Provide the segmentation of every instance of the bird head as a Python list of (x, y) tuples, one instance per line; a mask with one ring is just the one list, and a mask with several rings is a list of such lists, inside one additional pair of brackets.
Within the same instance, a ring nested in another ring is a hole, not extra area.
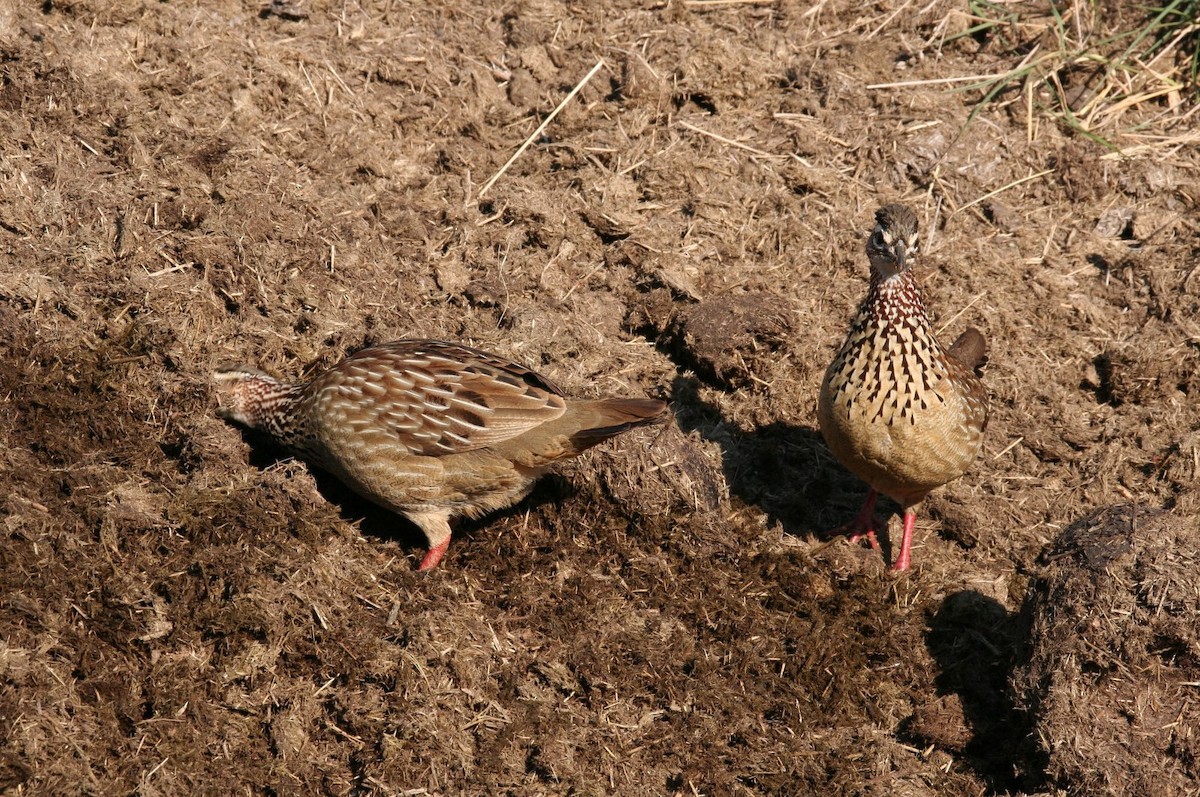
[(247, 366), (232, 366), (217, 369), (213, 374), (213, 380), (217, 387), (218, 408), (217, 413), (219, 417), (241, 424), (252, 429), (263, 429), (265, 416), (275, 409), (281, 395), (288, 392), (287, 386), (267, 374)]
[(917, 254), (919, 246), (918, 235), (918, 221), (914, 212), (906, 205), (895, 203), (882, 206), (876, 213), (876, 225), (867, 241), (867, 253), (873, 268), (884, 278), (895, 276), (910, 267), (913, 257)]

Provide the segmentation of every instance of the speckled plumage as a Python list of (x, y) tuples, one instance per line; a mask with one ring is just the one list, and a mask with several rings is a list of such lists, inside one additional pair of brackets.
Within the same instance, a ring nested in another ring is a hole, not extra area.
[(409, 518), (425, 532), (431, 546), (420, 569), (435, 567), (449, 544), (451, 516), (475, 517), (511, 505), (527, 494), (535, 479), (555, 461), (573, 456), (623, 431), (661, 418), (667, 407), (660, 401), (645, 399), (568, 400), (555, 384), (525, 367), (485, 352), (457, 344), (428, 340), (401, 340), (364, 349), (304, 384), (284, 383), (250, 367), (223, 368), (213, 375), (222, 390), (220, 416), (264, 432), (288, 450), (330, 472), (363, 497)]
[(939, 344), (931, 328), (919, 287), (911, 271), (911, 260), (917, 249), (917, 218), (905, 205), (891, 204), (877, 211), (877, 224), (866, 245), (872, 267), (870, 288), (852, 323), (847, 336), (828, 369), (821, 388), (818, 413), (823, 436), (836, 458), (871, 487), (866, 504), (847, 530), (874, 540), (872, 516), (876, 492), (881, 492), (899, 502), (905, 510), (905, 533), (893, 569), (904, 570), (909, 566), (912, 531), (917, 507), (930, 491), (962, 475), (979, 455), (987, 420), (987, 396), (976, 372), (985, 358), (985, 341), (978, 331), (968, 328), (947, 353)]

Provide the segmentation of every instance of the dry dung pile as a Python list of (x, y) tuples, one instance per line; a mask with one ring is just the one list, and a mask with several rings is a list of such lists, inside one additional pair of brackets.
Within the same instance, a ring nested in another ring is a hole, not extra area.
[(1044, 572), (1032, 582), (1026, 611), (1029, 617), (1028, 660), (1017, 666), (1013, 678), (1018, 706), (1030, 715), (1051, 783), (1073, 795), (1140, 795), (1185, 794), (1196, 789), (1200, 776), (1200, 552), (1196, 531), (1200, 518), (1142, 510), (1127, 505), (1101, 509), (1069, 526), (1043, 556)]

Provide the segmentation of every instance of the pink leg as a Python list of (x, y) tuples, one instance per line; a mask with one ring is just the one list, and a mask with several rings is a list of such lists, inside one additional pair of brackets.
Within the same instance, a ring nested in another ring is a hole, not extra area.
[(429, 548), (426, 554), (423, 558), (417, 569), (421, 571), (429, 570), (437, 566), (448, 549), (450, 538), (446, 536), (446, 539), (434, 546)]
[(435, 511), (426, 513), (406, 513), (407, 517), (420, 528), (425, 534), (430, 546), (418, 567), (420, 571), (429, 570), (437, 566), (442, 559), (448, 548), (451, 538), (451, 529), (449, 525), (449, 511)]
[(874, 512), (878, 494), (876, 490), (872, 488), (868, 493), (860, 510), (849, 522), (833, 531), (833, 535), (846, 535), (850, 543), (855, 543), (865, 538), (873, 549), (879, 550), (879, 546), (875, 534), (875, 523)]
[(910, 567), (911, 547), (916, 518), (915, 512), (911, 508), (905, 510), (903, 534), (900, 552), (891, 568), (895, 572), (904, 572)]

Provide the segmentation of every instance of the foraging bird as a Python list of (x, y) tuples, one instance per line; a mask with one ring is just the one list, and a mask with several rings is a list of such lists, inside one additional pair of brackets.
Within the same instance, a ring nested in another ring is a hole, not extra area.
[(981, 333), (969, 327), (947, 351), (941, 347), (932, 331), (919, 286), (910, 268), (918, 247), (917, 216), (905, 204), (888, 204), (877, 211), (875, 227), (865, 246), (871, 265), (870, 286), (845, 339), (824, 376), (817, 409), (821, 431), (834, 457), (871, 487), (857, 517), (837, 531), (855, 541), (865, 537), (876, 548), (874, 508), (878, 492), (891, 497), (904, 508), (904, 528), (901, 549), (891, 569), (902, 572), (909, 567), (916, 512), (930, 491), (963, 475), (980, 453), (988, 415), (987, 397), (979, 375), (986, 360), (986, 343)]
[(418, 569), (432, 569), (442, 559), (451, 538), (450, 517), (463, 515), (473, 518), (513, 504), (529, 493), (535, 479), (557, 460), (568, 458), (629, 429), (658, 420), (667, 411), (664, 402), (648, 399), (568, 400), (556, 385), (533, 371), (495, 355), (461, 345), (431, 340), (400, 340), (361, 350), (304, 384), (285, 383), (251, 367), (222, 368), (213, 374), (221, 390), (219, 416), (266, 433), (284, 448), (331, 473), (364, 498), (407, 517), (425, 533), (430, 547)]

